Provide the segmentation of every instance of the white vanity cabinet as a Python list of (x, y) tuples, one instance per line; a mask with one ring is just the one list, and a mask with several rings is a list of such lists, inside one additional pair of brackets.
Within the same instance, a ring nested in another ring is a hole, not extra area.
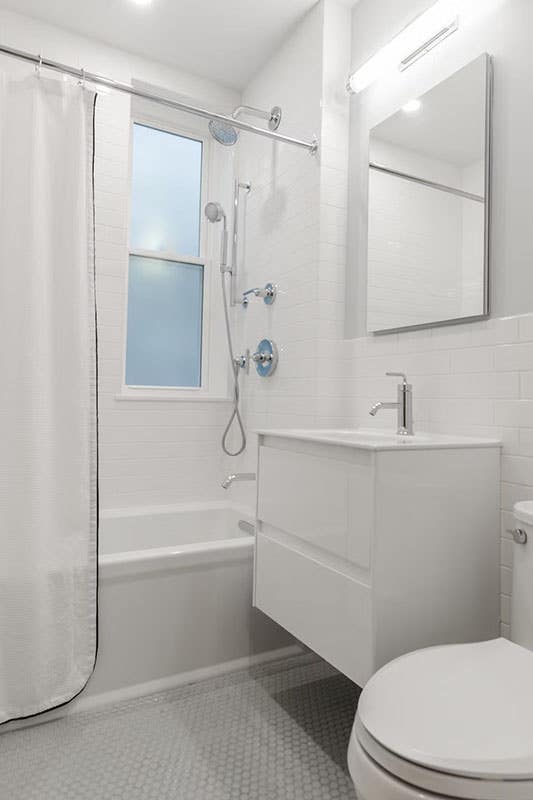
[(402, 653), (437, 644), (488, 639), (499, 635), (499, 544), (500, 444), (496, 441), (425, 435), (410, 438), (359, 432), (329, 431), (260, 431), (259, 436), (257, 526), (253, 604), (361, 686), (377, 668)]

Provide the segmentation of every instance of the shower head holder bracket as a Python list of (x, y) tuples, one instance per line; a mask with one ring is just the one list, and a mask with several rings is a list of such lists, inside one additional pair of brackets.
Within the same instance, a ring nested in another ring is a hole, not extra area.
[(233, 360), (235, 367), (239, 368), (244, 370), (247, 375), (249, 372), (249, 368), (251, 357), (249, 348), (247, 348), (244, 354), (235, 357)]

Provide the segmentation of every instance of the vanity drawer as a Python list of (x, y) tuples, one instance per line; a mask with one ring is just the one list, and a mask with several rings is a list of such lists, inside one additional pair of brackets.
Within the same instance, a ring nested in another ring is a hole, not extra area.
[(371, 591), (368, 586), (328, 565), (300, 553), (288, 545), (281, 543), (258, 531), (256, 540), (254, 605), (265, 613), (359, 685), (363, 685), (372, 673)]
[(374, 464), (372, 456), (368, 452), (335, 447), (329, 448), (327, 457), (309, 452), (301, 452), (269, 446), (260, 446), (259, 467), (258, 519), (301, 539), (314, 546), (366, 569), (370, 567), (370, 545), (374, 514)]

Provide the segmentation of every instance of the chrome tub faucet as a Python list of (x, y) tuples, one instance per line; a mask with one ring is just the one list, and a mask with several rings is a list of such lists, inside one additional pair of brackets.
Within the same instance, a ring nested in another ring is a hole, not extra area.
[(403, 380), (398, 386), (397, 394), (398, 398), (396, 402), (379, 402), (374, 405), (369, 412), (371, 416), (376, 416), (381, 409), (397, 409), (398, 417), (398, 424), (397, 435), (408, 436), (414, 435), (413, 420), (412, 391), (412, 385), (408, 383), (406, 375), (400, 372), (387, 372), (386, 375), (392, 377), (399, 377)]
[(237, 473), (235, 474), (230, 474), (222, 481), (221, 486), (226, 490), (236, 481), (256, 481), (256, 473)]

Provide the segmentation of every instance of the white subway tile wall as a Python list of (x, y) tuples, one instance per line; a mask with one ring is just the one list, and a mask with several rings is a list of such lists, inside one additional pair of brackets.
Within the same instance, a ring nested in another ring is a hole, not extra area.
[[(502, 633), (509, 634), (512, 546), (507, 529), (512, 526), (512, 504), (519, 499), (533, 499), (533, 315), (497, 319), (440, 329), (349, 340), (343, 340), (345, 247), (347, 216), (346, 184), (348, 141), (348, 110), (342, 95), (326, 92), (333, 83), (332, 72), (344, 70), (340, 45), (332, 55), (330, 41), (344, 42), (343, 10), (334, 4), (316, 9), (249, 87), (243, 100), (264, 105), (281, 101), (295, 134), (317, 130), (322, 138), (321, 158), (251, 137), (241, 137), (238, 176), (252, 181), (252, 192), (246, 201), (240, 290), (272, 280), (280, 285), (276, 305), (267, 307), (255, 299), (246, 310), (234, 309), (237, 351), (254, 345), (268, 335), (280, 344), (280, 365), (273, 379), (260, 379), (253, 370), (243, 380), (243, 406), (248, 429), (267, 426), (363, 426), (393, 427), (393, 417), (372, 419), (367, 413), (372, 402), (394, 396), (394, 380), (384, 377), (385, 370), (405, 370), (414, 384), (417, 429), (501, 437), (504, 444), (502, 484), (501, 607)], [(116, 402), (122, 368), (127, 212), (129, 105), (115, 96), (99, 100), (96, 173), (97, 247), (101, 387), (101, 486), (103, 507), (165, 503), (221, 497), (220, 476), (226, 471), (255, 469), (254, 436), (245, 455), (238, 459), (221, 458), (219, 437), (229, 411), (229, 404)], [(253, 507), (255, 487), (242, 485), (231, 489), (236, 500)], [(279, 79), (293, 64), (291, 83)], [(322, 53), (322, 69), (317, 68), (317, 53)], [(336, 29), (337, 40), (328, 37)]]
[[(266, 107), (278, 102), (284, 107), (283, 131), (296, 136), (318, 134), (321, 139), (320, 157), (242, 134), (237, 155), (239, 177), (252, 180), (243, 234), (240, 290), (275, 281), (281, 292), (271, 308), (254, 299), (247, 310), (234, 308), (236, 350), (254, 347), (261, 338), (271, 335), (280, 345), (280, 365), (274, 378), (260, 379), (253, 368), (243, 380), (243, 405), (247, 427), (394, 426), (394, 418), (384, 413), (374, 421), (367, 413), (371, 403), (394, 396), (394, 380), (383, 376), (386, 370), (406, 370), (414, 385), (416, 429), (501, 437), (504, 444), (501, 542), (502, 632), (509, 634), (512, 548), (507, 529), (513, 526), (513, 502), (533, 498), (533, 315), (510, 317), (432, 330), (349, 340), (343, 339), (346, 255), (349, 112), (346, 94), (341, 90), (349, 70), (350, 29), (348, 8), (331, 0), (316, 6), (245, 91), (243, 100)], [(100, 484), (102, 508), (163, 504), (226, 497), (219, 480), (226, 471), (256, 469), (253, 435), (245, 455), (237, 459), (222, 458), (219, 440), (230, 410), (230, 403), (117, 401), (122, 379), (127, 250), (130, 105), (128, 99), (116, 94), (98, 97), (95, 173), (97, 283), (100, 384)], [(56, 30), (32, 23), (31, 29), (21, 16), (0, 12), (7, 39), (22, 49), (38, 51), (41, 42), (60, 40), (66, 61), (80, 59), (99, 71), (117, 73), (119, 62), (112, 51)], [(155, 66), (136, 63), (133, 73), (167, 86), (180, 83)], [(242, 485), (231, 487), (233, 499), (254, 507), (254, 487)], [(117, 76), (127, 81), (132, 72), (124, 57)], [(203, 97), (204, 85), (198, 78), (196, 93)]]
[[(263, 336), (272, 336), (280, 344), (281, 356), (277, 374), (269, 380), (258, 379), (253, 369), (244, 384), (244, 404), (247, 427), (352, 427), (357, 426), (394, 428), (393, 411), (372, 419), (367, 412), (376, 400), (394, 399), (395, 381), (384, 376), (387, 370), (405, 370), (414, 385), (417, 430), (498, 437), (503, 441), (501, 516), (501, 633), (509, 635), (513, 547), (508, 529), (513, 526), (512, 507), (517, 500), (533, 498), (533, 315), (501, 318), (441, 328), (348, 340), (343, 339), (345, 240), (348, 213), (345, 182), (348, 146), (345, 121), (347, 112), (338, 98), (322, 104), (321, 157), (318, 164), (297, 153), (279, 152), (256, 141), (242, 142), (240, 174), (254, 184), (248, 205), (242, 280), (251, 287), (272, 279), (281, 286), (277, 303), (269, 309), (256, 301), (245, 311), (235, 309), (236, 337), (243, 347), (252, 346)], [(279, 66), (267, 66), (250, 90), (250, 101), (276, 97)], [(324, 30), (336, 30), (341, 43), (342, 12), (326, 7)], [(253, 437), (246, 455), (237, 460), (238, 468), (254, 469), (256, 456)], [(254, 506), (254, 487), (233, 487), (241, 502)], [(323, 74), (331, 79), (326, 70), (329, 51), (326, 40), (322, 46)], [(307, 44), (317, 53), (316, 31), (307, 30)], [(308, 93), (311, 84), (304, 71), (301, 77)], [(298, 80), (293, 71), (292, 90), (298, 94)], [(343, 62), (337, 51), (335, 67)], [(305, 64), (306, 48), (299, 59)]]
[[(238, 306), (234, 311), (235, 341), (241, 349), (254, 348), (263, 337), (273, 338), (281, 348), (277, 373), (268, 379), (260, 379), (253, 368), (243, 380), (243, 403), (247, 427), (316, 427), (321, 403), (322, 369), (337, 369), (339, 381), (343, 378), (338, 345), (343, 336), (346, 245), (349, 109), (347, 93), (338, 91), (348, 71), (350, 46), (349, 9), (335, 2), (319, 3), (246, 89), (243, 102), (264, 106), (277, 102), (285, 109), (284, 130), (295, 135), (320, 135), (320, 153), (318, 158), (285, 146), (274, 146), (255, 137), (242, 138), (239, 156), (239, 178), (252, 181), (252, 189), (246, 203), (245, 243), (242, 252), (240, 290), (263, 285), (269, 280), (279, 285), (276, 303), (268, 308), (255, 299), (245, 311)], [(256, 449), (253, 435), (248, 450), (240, 459), (228, 460), (228, 469), (255, 470)], [(254, 505), (254, 486), (232, 486), (233, 493), (243, 504)], [(331, 341), (335, 346), (335, 359), (323, 358), (324, 347)]]
[(223, 491), (220, 486), (223, 469), (223, 461), (219, 441), (229, 410), (229, 403), (209, 402), (168, 402), (116, 400), (121, 391), (124, 362), (125, 294), (127, 290), (129, 184), (129, 151), (131, 118), (129, 98), (115, 95), (100, 95), (97, 101), (95, 155), (95, 201), (99, 368), (100, 472), (100, 499), (102, 508), (159, 505), (223, 498)]
[(346, 397), (346, 415), (337, 419), (338, 425), (390, 428), (394, 426), (394, 412), (382, 412), (381, 419), (369, 417), (368, 410), (376, 400), (392, 399), (394, 395), (394, 379), (383, 377), (385, 370), (405, 370), (414, 387), (414, 409), (416, 430), (498, 437), (503, 441), (501, 515), (501, 610), (502, 632), (508, 636), (510, 620), (510, 597), (512, 589), (512, 542), (508, 529), (514, 527), (512, 512), (515, 501), (533, 499), (533, 402), (531, 398), (533, 358), (533, 315), (524, 315), (404, 334), (344, 341), (344, 365), (340, 371), (354, 376), (352, 390)]

